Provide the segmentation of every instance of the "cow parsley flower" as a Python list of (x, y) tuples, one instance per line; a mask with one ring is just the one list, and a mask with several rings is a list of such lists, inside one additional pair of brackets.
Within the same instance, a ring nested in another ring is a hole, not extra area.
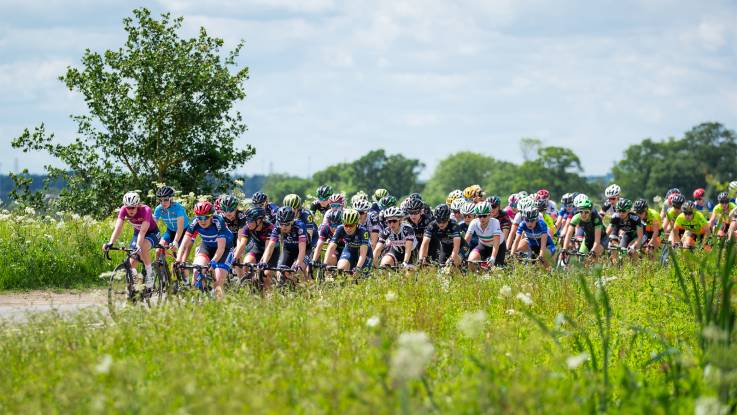
[(390, 373), (393, 379), (402, 382), (418, 378), (422, 375), (434, 352), (434, 348), (427, 334), (423, 332), (405, 332), (400, 335), (397, 341), (397, 346), (391, 357), (391, 366)]

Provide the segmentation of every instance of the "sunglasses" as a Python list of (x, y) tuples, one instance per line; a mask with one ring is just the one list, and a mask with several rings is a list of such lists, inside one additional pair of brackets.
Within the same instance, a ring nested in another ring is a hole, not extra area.
[(197, 221), (205, 221), (209, 220), (212, 216), (213, 215), (198, 215), (195, 217), (199, 220)]
[(460, 210), (452, 210), (452, 213), (456, 214), (460, 214)]
[(437, 221), (438, 224), (446, 224), (450, 221), (448, 220), (444, 220), (440, 221)]
[(397, 219), (389, 219), (385, 221), (389, 224), (395, 223), (397, 223), (400, 221)]
[(344, 228), (351, 229), (356, 227), (358, 225), (354, 224), (344, 224)]
[(464, 218), (469, 219), (471, 219), (475, 216), (471, 215), (463, 215)]
[(611, 197), (607, 199), (611, 201), (613, 200), (617, 200), (619, 198), (615, 197)]
[(161, 202), (169, 202), (173, 199), (170, 197), (166, 197), (164, 198), (159, 198), (158, 200)]
[(416, 211), (408, 211), (408, 214), (411, 215), (418, 215), (422, 212), (418, 210)]
[(530, 224), (536, 224), (537, 222), (537, 220), (529, 220), (525, 219), (525, 223)]
[(477, 215), (478, 218), (486, 218), (490, 215), (486, 214), (481, 214), (483, 215)]
[(683, 212), (684, 214), (684, 216), (692, 216), (695, 214), (692, 212)]
[(330, 206), (332, 208), (341, 208), (342, 206), (341, 204), (337, 203), (331, 203)]
[(360, 214), (358, 215), (365, 215), (369, 212), (364, 211), (362, 211), (358, 213)]
[(127, 205), (126, 210), (134, 210), (138, 208), (135, 206), (128, 206)]

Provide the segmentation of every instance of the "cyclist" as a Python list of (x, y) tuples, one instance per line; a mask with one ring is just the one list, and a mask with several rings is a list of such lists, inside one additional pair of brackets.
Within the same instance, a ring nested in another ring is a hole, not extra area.
[(244, 226), (246, 223), (245, 211), (239, 210), (239, 201), (236, 197), (229, 195), (224, 195), (220, 197), (220, 210), (226, 225), (233, 235), (237, 235)]
[(728, 230), (730, 223), (729, 215), (736, 207), (735, 203), (731, 202), (727, 192), (721, 192), (717, 197), (718, 204), (713, 209), (712, 214), (709, 220), (709, 227), (720, 237), (728, 236)]
[[(151, 248), (157, 244), (160, 238), (158, 227), (153, 215), (150, 207), (141, 203), (139, 194), (135, 192), (128, 192), (123, 197), (123, 205), (120, 209), (114, 228), (108, 243), (103, 245), (103, 251), (108, 251), (115, 243), (122, 232), (123, 226), (126, 221), (130, 222), (134, 229), (132, 238), (129, 244), (129, 248), (135, 250), (144, 265), (145, 273), (145, 279), (144, 281), (147, 292), (153, 288), (154, 282), (150, 252)], [(137, 265), (137, 261), (131, 258), (131, 266), (134, 270)]]
[(160, 204), (154, 209), (153, 216), (156, 221), (162, 220), (167, 228), (158, 244), (164, 246), (171, 246), (177, 251), (185, 230), (189, 224), (189, 220), (185, 208), (177, 202), (173, 201), (174, 189), (169, 186), (163, 186), (157, 189), (156, 194)]
[[(666, 216), (669, 209), (674, 206), (672, 204), (672, 199), (677, 195), (681, 195), (680, 189), (676, 188), (671, 188), (666, 192), (665, 196), (665, 200), (661, 209), (660, 215), (661, 217), (661, 222), (665, 227), (666, 221)], [(683, 196), (683, 201), (685, 201), (685, 196)], [(675, 217), (672, 218), (675, 220)]]
[[(537, 209), (535, 198), (529, 197), (522, 197), (517, 203), (518, 208), (517, 212), (512, 220), (512, 224), (509, 238), (506, 242), (506, 247), (507, 251), (511, 250), (513, 244), (522, 237), (517, 231), (519, 227), (524, 220), (524, 212), (529, 209)], [(540, 214), (540, 219), (543, 220), (542, 214)]]
[(669, 198), (671, 207), (665, 211), (665, 214), (660, 218), (663, 219), (663, 228), (665, 234), (670, 235), (671, 233), (673, 224), (676, 218), (681, 212), (681, 207), (686, 202), (685, 198), (682, 194), (678, 193), (672, 193)]
[(451, 210), (451, 219), (455, 220), (459, 224), (464, 221), (461, 212), (462, 207), (466, 202), (461, 196), (461, 198), (457, 198), (453, 200), (451, 204), (449, 205)]
[(396, 205), (396, 198), (390, 194), (380, 199), (378, 203), (379, 211), (372, 210), (368, 212), (368, 223), (367, 227), (370, 234), (371, 247), (375, 247), (378, 241), (379, 235), (385, 226), (382, 217), (382, 211), (388, 208)]
[[(266, 211), (260, 207), (252, 207), (245, 212), (245, 216), (246, 226), (242, 227), (238, 235), (238, 240), (237, 245), (234, 251), (234, 258), (239, 258), (246, 252), (245, 263), (252, 264), (256, 264), (263, 255), (267, 243), (273, 231), (274, 227), (267, 219)], [(278, 258), (278, 251), (276, 255), (272, 255), (272, 261), (267, 265), (270, 267), (276, 267)]]
[[(342, 210), (329, 210), (326, 214), (324, 223), (320, 227), (318, 232), (319, 236), (312, 254), (312, 263), (316, 264), (320, 262), (320, 258), (323, 252), (323, 248), (326, 248), (331, 240), (335, 232), (341, 224), (343, 212)], [(338, 259), (334, 251), (332, 255), (325, 255), (324, 262), (327, 265), (336, 265)], [(341, 245), (338, 252), (342, 252), (343, 246)]]
[[(544, 257), (548, 254), (552, 256), (555, 252), (556, 247), (549, 233), (548, 227), (545, 222), (540, 216), (540, 212), (536, 207), (532, 206), (522, 211), (524, 219), (516, 230), (517, 236), (510, 252), (512, 256), (518, 251), (529, 251), (538, 256), (543, 264), (547, 266), (548, 260)], [(524, 232), (524, 237), (521, 236)]]
[(536, 194), (537, 195), (537, 199), (545, 201), (545, 210), (541, 211), (556, 220), (557, 212), (556, 204), (550, 198), (550, 192), (546, 189), (543, 188), (538, 190)]
[[(297, 272), (302, 280), (306, 279), (305, 272), (305, 260), (307, 241), (307, 237), (302, 226), (296, 223), (296, 218), (294, 210), (287, 206), (283, 206), (276, 212), (277, 223), (273, 230), (268, 243), (259, 263), (259, 268), (266, 268), (270, 262), (272, 256), (276, 249), (277, 243), (281, 246), (279, 258), (277, 264), (277, 268), (291, 268), (291, 270)], [(269, 290), (271, 282), (269, 277), (264, 280), (264, 288)]]
[(605, 233), (605, 227), (601, 217), (598, 212), (594, 209), (592, 201), (584, 195), (584, 197), (575, 200), (575, 207), (577, 211), (571, 220), (563, 239), (563, 249), (566, 250), (573, 244), (574, 237), (583, 243), (580, 249), (581, 252), (592, 252), (597, 256), (601, 255), (603, 251), (608, 245), (608, 240)]
[(693, 200), (695, 209), (702, 212), (706, 210), (709, 211), (706, 207), (706, 203), (704, 199), (705, 193), (705, 189), (701, 188), (696, 188), (693, 193)]
[(608, 238), (612, 243), (616, 243), (620, 248), (627, 249), (628, 253), (635, 254), (641, 247), (643, 240), (643, 223), (639, 215), (631, 211), (633, 204), (630, 199), (621, 198), (617, 203), (615, 207), (617, 212), (612, 216), (607, 231)]
[(450, 206), (452, 202), (458, 199), (463, 199), (463, 191), (462, 191), (458, 189), (451, 191), (448, 195), (446, 199), (446, 204)]
[(316, 191), (316, 195), (317, 199), (311, 204), (310, 208), (311, 212), (325, 214), (330, 208), (330, 204), (328, 200), (333, 193), (333, 191), (331, 187), (327, 185), (323, 185), (318, 187)]
[(682, 206), (681, 213), (676, 217), (671, 235), (671, 239), (675, 245), (682, 242), (684, 247), (693, 248), (697, 239), (703, 239), (710, 234), (710, 228), (709, 223), (705, 218), (701, 212), (696, 211), (691, 201), (687, 201)]
[(463, 196), (466, 200), (468, 202), (478, 203), (483, 199), (484, 195), (483, 189), (478, 185), (472, 185), (466, 188), (465, 188), (463, 192)]
[(389, 195), (389, 191), (386, 189), (380, 188), (375, 190), (372, 196), (371, 210), (377, 212), (377, 213), (381, 210), (380, 205), (380, 200)]
[(466, 242), (465, 235), (471, 222), (472, 222), (475, 217), (474, 213), (475, 207), (475, 203), (464, 202), (460, 209), (462, 221), (458, 222), (459, 232), (462, 239), (462, 249), (463, 257), (466, 258), (470, 252), (478, 243), (478, 236), (473, 234), (470, 243)]
[(499, 222), (503, 237), (502, 240), (505, 241), (508, 239), (511, 228), (511, 219), (504, 210), (501, 209), (501, 198), (495, 195), (491, 195), (493, 196), (488, 197), (486, 201), (490, 204), (491, 210), (491, 217), (497, 219)]
[[(342, 211), (345, 205), (345, 199), (342, 193), (335, 193), (328, 198), (330, 208), (328, 212), (333, 211)], [(327, 212), (323, 215), (322, 224), (326, 224)]]
[(461, 265), (461, 259), (459, 255), (461, 244), (461, 239), (457, 224), (451, 217), (450, 208), (445, 204), (440, 204), (435, 209), (433, 215), (435, 219), (424, 231), (422, 243), (419, 252), (419, 263), (423, 265), (428, 257), (437, 263), (446, 264), (454, 263), (457, 267)]
[(307, 247), (308, 256), (312, 247), (316, 244), (318, 237), (318, 228), (315, 223), (313, 214), (310, 210), (302, 208), (302, 201), (301, 197), (295, 194), (289, 194), (283, 198), (283, 206), (287, 206), (293, 209), (297, 220), (296, 223), (303, 227), (303, 231), (307, 237)]
[(646, 242), (648, 249), (657, 249), (660, 245), (660, 232), (661, 228), (660, 223), (660, 217), (657, 211), (649, 207), (647, 201), (644, 199), (639, 199), (634, 202), (633, 211), (638, 215), (645, 226), (643, 243)]
[(471, 240), (474, 235), (478, 237), (478, 244), (469, 252), (469, 267), (472, 271), (476, 269), (476, 264), (472, 262), (487, 259), (496, 266), (503, 266), (505, 261), (506, 245), (499, 221), (495, 218), (491, 217), (491, 204), (485, 201), (475, 205), (474, 210), (476, 217), (470, 224), (464, 237), (467, 244), (470, 244)]
[[(340, 251), (340, 258), (337, 263), (337, 268), (341, 270), (348, 271), (359, 268), (367, 268), (371, 266), (371, 254), (369, 244), (369, 236), (368, 231), (364, 226), (359, 224), (360, 218), (359, 212), (354, 209), (347, 209), (342, 214), (343, 220), (343, 224), (339, 225), (331, 239), (326, 252), (326, 257), (334, 257), (338, 251), (339, 247), (343, 247)], [(368, 206), (368, 201), (364, 200)]]
[(605, 190), (605, 194), (606, 200), (599, 215), (603, 218), (609, 215), (614, 215), (616, 212), (616, 206), (621, 196), (621, 188), (616, 184), (610, 184)]
[(258, 191), (253, 194), (251, 198), (251, 202), (252, 206), (257, 207), (261, 207), (265, 209), (268, 216), (270, 222), (275, 223), (276, 219), (275, 216), (277, 211), (279, 207), (275, 203), (270, 203), (267, 195), (262, 192)]
[[(232, 258), (229, 254), (233, 246), (233, 235), (226, 225), (222, 216), (215, 214), (214, 205), (208, 201), (201, 201), (194, 205), (194, 217), (188, 228), (183, 241), (177, 254), (177, 262), (185, 262), (189, 254), (190, 248), (199, 234), (201, 242), (195, 253), (194, 263), (203, 266), (208, 266), (214, 270), (215, 278), (213, 285), (216, 298), (221, 299), (223, 295), (222, 287), (231, 268)], [(200, 281), (195, 280), (195, 284), (199, 287)]]
[(410, 268), (411, 255), (416, 241), (414, 229), (410, 224), (401, 222), (405, 214), (397, 207), (390, 207), (384, 211), (386, 227), (381, 233), (373, 253), (373, 257), (379, 260), (380, 266), (392, 266), (397, 265), (401, 262), (405, 268)]
[[(410, 198), (406, 200), (405, 211), (407, 218), (407, 223), (413, 227), (414, 233), (418, 238), (422, 235), (424, 235), (425, 230), (433, 220), (431, 212), (429, 215), (423, 212), (425, 205), (420, 198)], [(415, 251), (419, 250), (419, 246), (415, 246)]]
[(561, 235), (565, 235), (567, 232), (567, 227), (572, 219), (576, 213), (576, 208), (574, 205), (574, 199), (577, 194), (575, 193), (565, 193), (561, 199), (561, 207), (557, 215), (555, 222), (555, 228), (559, 233)]
[(547, 213), (548, 205), (546, 199), (537, 199), (535, 203), (540, 213), (548, 228), (549, 233), (553, 238), (556, 233), (555, 222), (554, 218), (553, 218)]
[(513, 194), (508, 197), (508, 204), (504, 209), (504, 211), (510, 219), (514, 219), (517, 213), (517, 207), (519, 199), (518, 194)]

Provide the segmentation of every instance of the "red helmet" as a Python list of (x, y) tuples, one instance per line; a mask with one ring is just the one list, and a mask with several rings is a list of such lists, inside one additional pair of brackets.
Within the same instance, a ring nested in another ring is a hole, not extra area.
[(213, 209), (213, 204), (208, 201), (201, 201), (194, 205), (194, 214), (197, 215), (208, 215), (212, 213)]
[(550, 194), (548, 190), (544, 189), (540, 189), (536, 193), (539, 199), (543, 199), (548, 200), (550, 196)]
[(705, 193), (705, 189), (701, 188), (696, 188), (698, 189), (694, 190), (693, 195), (694, 199), (700, 199), (704, 197)]
[(344, 198), (342, 194), (338, 193), (331, 195), (328, 200), (331, 205), (334, 204), (339, 204), (341, 207), (344, 206)]

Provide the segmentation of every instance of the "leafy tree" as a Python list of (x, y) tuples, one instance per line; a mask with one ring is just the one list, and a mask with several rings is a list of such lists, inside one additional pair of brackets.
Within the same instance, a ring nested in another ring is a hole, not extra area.
[(407, 158), (400, 154), (386, 155), (385, 151), (381, 149), (372, 151), (350, 164), (350, 177), (354, 186), (354, 191), (363, 190), (370, 193), (378, 187), (386, 188), (390, 193), (398, 197), (417, 191), (422, 191), (422, 187), (418, 180), (419, 173), (425, 166), (420, 160)]
[(58, 144), (42, 124), (31, 132), (27, 129), (13, 141), (13, 146), (24, 151), (43, 151), (60, 160), (67, 167), (61, 168), (47, 167), (48, 180), (64, 179), (67, 185), (61, 192), (58, 204), (60, 208), (102, 216), (108, 214), (119, 202), (120, 197), (125, 190), (152, 188), (154, 182), (165, 182), (186, 192), (211, 193), (232, 186), (232, 180), (228, 172), (246, 162), (255, 152), (251, 145), (241, 149), (235, 147), (235, 140), (247, 130), (241, 115), (233, 109), (234, 103), (245, 98), (244, 82), (248, 77), (248, 68), (237, 69), (236, 61), (243, 46), (243, 41), (221, 58), (222, 39), (211, 37), (201, 27), (197, 38), (183, 39), (177, 35), (183, 20), (163, 13), (160, 20), (154, 19), (146, 8), (133, 10), (133, 16), (123, 19), (123, 26), (129, 37), (123, 47), (101, 53), (85, 50), (81, 68), (70, 67), (60, 78), (70, 90), (78, 92), (84, 97), (90, 113), (71, 117), (77, 124), (78, 135), (70, 145)]
[(542, 146), (543, 143), (540, 139), (531, 137), (524, 137), (519, 140), (519, 145), (524, 161), (529, 161), (533, 159), (538, 152), (538, 151)]
[(478, 184), (484, 186), (489, 184), (489, 178), (496, 170), (500, 168), (498, 161), (491, 157), (478, 153), (467, 151), (462, 151), (451, 155), (440, 161), (431, 177), (426, 184), (424, 197), (434, 204), (440, 203), (446, 199), (448, 193), (454, 189), (458, 189), (462, 190), (466, 187), (473, 184)]

